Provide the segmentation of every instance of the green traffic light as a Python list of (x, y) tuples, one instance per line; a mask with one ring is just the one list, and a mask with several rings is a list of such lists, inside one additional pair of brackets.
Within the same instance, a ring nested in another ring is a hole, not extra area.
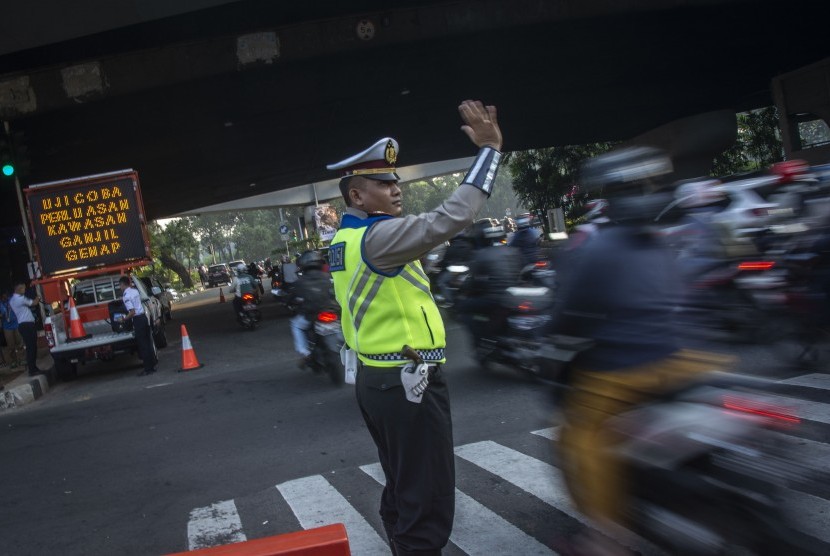
[(2, 171), (3, 175), (7, 176), (11, 176), (15, 173), (15, 169), (14, 165), (10, 164), (7, 163), (2, 166)]

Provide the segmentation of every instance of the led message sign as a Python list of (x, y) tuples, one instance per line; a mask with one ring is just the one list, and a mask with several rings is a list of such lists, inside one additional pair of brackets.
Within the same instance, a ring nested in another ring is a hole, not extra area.
[(129, 176), (90, 184), (74, 184), (56, 188), (30, 189), (27, 194), (42, 272), (46, 275), (52, 275), (75, 269), (122, 263), (147, 257), (144, 232), (143, 209), (139, 205), (136, 182)]

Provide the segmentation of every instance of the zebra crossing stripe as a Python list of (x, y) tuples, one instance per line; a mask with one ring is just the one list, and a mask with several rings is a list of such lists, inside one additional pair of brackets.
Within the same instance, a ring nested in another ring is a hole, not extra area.
[(830, 542), (830, 501), (799, 491), (788, 490), (782, 501), (783, 510), (784, 514), (792, 518), (792, 526), (812, 536), (825, 542)]
[(209, 506), (195, 509), (191, 511), (187, 529), (189, 550), (193, 550), (226, 544), (246, 541), (247, 539), (242, 529), (242, 525), (234, 501), (228, 500), (215, 503)]
[(778, 381), (779, 384), (802, 386), (806, 387), (826, 390), (830, 390), (830, 374), (816, 373), (812, 373), (784, 380)]
[[(547, 555), (556, 555), (554, 551), (510, 523), (469, 496), (456, 489), (456, 511), (450, 541), (468, 554), (496, 554)], [(361, 470), (381, 484), (385, 485), (385, 479), (380, 463), (360, 466)]]
[[(589, 527), (595, 528), (594, 524), (574, 507), (563, 479), (557, 468), (542, 461), (491, 441), (482, 441), (454, 448), (456, 455), (509, 482)], [(619, 543), (633, 550), (641, 550), (646, 547), (649, 553), (660, 553), (656, 547), (623, 532), (610, 535)]]
[(316, 475), (277, 484), (277, 488), (294, 513), (304, 530), (336, 523), (343, 523), (346, 528), (352, 553), (363, 556), (388, 556), (390, 549), (387, 543), (377, 533), (374, 529), (346, 499), (322, 476)]
[(797, 417), (826, 424), (830, 424), (830, 404), (806, 400), (784, 396), (773, 396), (768, 399), (792, 411)]
[(558, 441), (559, 439), (561, 426), (557, 426), (556, 427), (552, 427), (535, 431), (531, 431), (531, 434), (537, 435), (552, 441)]

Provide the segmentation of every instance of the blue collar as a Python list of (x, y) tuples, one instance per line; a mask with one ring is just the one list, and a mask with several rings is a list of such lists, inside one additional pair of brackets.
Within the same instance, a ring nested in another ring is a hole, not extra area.
[(384, 214), (378, 215), (367, 216), (364, 218), (351, 214), (347, 213), (342, 216), (340, 228), (359, 228), (368, 227), (379, 221), (394, 218), (393, 216)]

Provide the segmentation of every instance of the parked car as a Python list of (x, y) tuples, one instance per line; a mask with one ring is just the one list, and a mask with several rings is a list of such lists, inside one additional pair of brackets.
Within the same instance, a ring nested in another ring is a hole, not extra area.
[(178, 301), (178, 300), (180, 296), (178, 292), (168, 283), (167, 282), (164, 286), (166, 292), (168, 292), (171, 296), (174, 301)]
[(174, 298), (162, 285), (158, 279), (154, 277), (141, 277), (141, 280), (144, 284), (149, 292), (160, 301), (162, 309), (162, 315), (165, 321), (170, 321), (172, 318), (172, 306)]
[(229, 285), (231, 282), (231, 274), (228, 264), (223, 263), (211, 265), (208, 269), (208, 287), (215, 287), (219, 285)]

